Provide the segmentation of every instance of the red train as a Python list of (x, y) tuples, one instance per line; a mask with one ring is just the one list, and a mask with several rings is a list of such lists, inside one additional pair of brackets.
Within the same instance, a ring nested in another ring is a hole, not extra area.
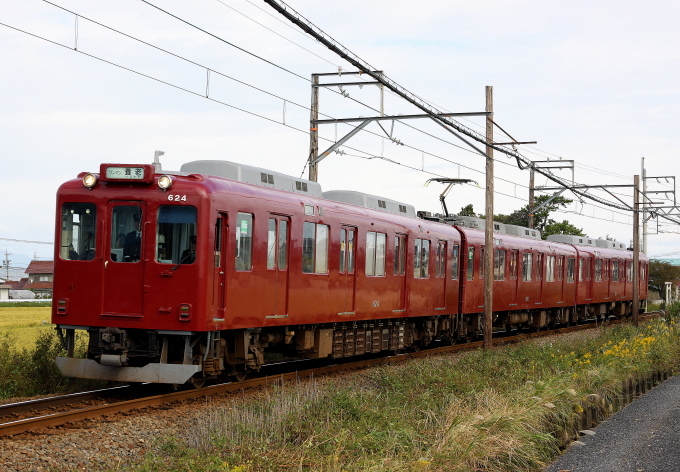
[[(162, 172), (153, 165), (102, 164), (99, 174), (83, 173), (58, 189), (53, 319), (69, 353), (56, 359), (60, 370), (67, 376), (126, 381), (198, 384), (222, 374), (241, 376), (264, 365), (266, 352), (286, 352), (309, 358), (343, 357), (423, 346), (438, 338), (453, 342), (478, 336), (482, 328), (484, 275), (494, 277), (494, 330), (539, 329), (562, 323), (576, 323), (592, 317), (621, 316), (631, 314), (632, 253), (624, 250), (560, 242), (496, 233), (494, 243), (494, 274), (483, 274), (484, 233), (480, 230), (419, 218), (411, 205), (355, 192), (321, 192), (319, 184), (256, 168), (220, 161), (197, 161), (183, 165), (181, 172)], [(74, 358), (75, 330), (86, 330), (89, 336), (87, 357)], [(640, 261), (640, 299), (647, 298), (646, 259)]]

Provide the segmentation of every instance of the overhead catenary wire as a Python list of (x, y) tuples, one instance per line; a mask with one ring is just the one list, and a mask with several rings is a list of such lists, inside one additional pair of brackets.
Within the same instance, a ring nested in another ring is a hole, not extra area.
[[(47, 0), (42, 1), (92, 23), (152, 48), (199, 67), (206, 69), (208, 74), (212, 72), (260, 92), (307, 110), (310, 108), (301, 104), (258, 87), (194, 61), (104, 24), (100, 22), (76, 13)], [(208, 99), (236, 109), (303, 132), (303, 130), (278, 121), (235, 106), (208, 96), (208, 87), (206, 82), (206, 94), (199, 93), (126, 67), (85, 52), (14, 27), (1, 23), (5, 26), (75, 51), (96, 59), (101, 60), (115, 66), (174, 87), (179, 89)], [(400, 143), (405, 147), (423, 153), (427, 155), (483, 175), (484, 172), (466, 165), (410, 145), (405, 143)], [(468, 149), (455, 144), (414, 127), (404, 122), (399, 122), (409, 127), (467, 152), (473, 152)], [(526, 186), (500, 177), (499, 180), (518, 185), (526, 188)], [(370, 155), (370, 153), (345, 145), (347, 148)], [(369, 130), (363, 130), (370, 134), (380, 137), (382, 136)], [(377, 112), (378, 110), (358, 101), (353, 100)], [(333, 119), (330, 115), (320, 113), (327, 117)], [(497, 161), (503, 164), (511, 165), (503, 161)], [(322, 139), (331, 142), (327, 138)]]

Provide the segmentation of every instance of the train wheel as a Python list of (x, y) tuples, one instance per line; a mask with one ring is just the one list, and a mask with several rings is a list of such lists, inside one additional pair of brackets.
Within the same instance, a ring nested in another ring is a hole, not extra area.
[(234, 366), (234, 369), (231, 374), (237, 382), (238, 381), (242, 381), (246, 379), (248, 375), (248, 371), (245, 365), (237, 365), (239, 366)]
[(192, 386), (197, 389), (199, 389), (203, 387), (204, 386), (207, 379), (204, 377), (197, 374), (196, 375), (192, 377), (189, 381), (191, 385)]

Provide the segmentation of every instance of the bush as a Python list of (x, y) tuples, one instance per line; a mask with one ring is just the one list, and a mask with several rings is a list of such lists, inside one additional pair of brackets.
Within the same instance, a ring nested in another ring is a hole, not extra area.
[[(0, 398), (11, 398), (53, 394), (58, 394), (105, 387), (110, 383), (85, 379), (68, 378), (61, 375), (54, 361), (56, 356), (66, 355), (54, 330), (40, 333), (33, 348), (18, 349), (12, 337), (6, 334), (0, 337), (0, 376), (3, 380), (0, 384)], [(84, 354), (85, 344), (83, 339), (79, 339), (77, 345), (80, 355)]]

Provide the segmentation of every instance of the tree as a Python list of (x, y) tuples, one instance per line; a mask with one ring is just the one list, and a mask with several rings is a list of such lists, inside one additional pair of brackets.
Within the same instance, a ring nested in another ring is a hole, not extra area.
[(473, 208), (473, 204), (469, 204), (463, 207), (462, 207), (460, 213), (459, 211), (459, 216), (470, 216), (475, 217), (476, 215)]
[(680, 280), (680, 266), (675, 266), (671, 263), (655, 259), (649, 259), (648, 280), (649, 278), (648, 284), (649, 290), (656, 291), (663, 297), (665, 290), (665, 282), (670, 282), (674, 284), (678, 283)]
[(578, 228), (570, 223), (566, 219), (559, 223), (549, 218), (549, 222), (544, 226), (542, 233), (542, 238), (545, 239), (550, 235), (557, 234), (565, 234), (572, 235), (585, 236), (581, 228)]
[[(558, 196), (550, 201), (547, 205), (539, 210), (534, 212), (534, 228), (540, 231), (543, 239), (552, 234), (568, 234), (572, 235), (585, 236), (581, 228), (577, 228), (566, 220), (559, 222), (549, 217), (550, 213), (565, 207), (573, 201), (564, 197)], [(529, 227), (529, 205), (524, 206), (508, 215), (499, 214), (494, 216), (494, 222), (515, 225)], [(475, 216), (472, 204), (469, 204), (462, 208), (459, 215), (466, 216)], [(535, 200), (535, 208), (546, 202), (548, 200), (554, 196), (551, 195), (540, 195)], [(483, 215), (475, 215), (481, 218), (486, 217)]]

